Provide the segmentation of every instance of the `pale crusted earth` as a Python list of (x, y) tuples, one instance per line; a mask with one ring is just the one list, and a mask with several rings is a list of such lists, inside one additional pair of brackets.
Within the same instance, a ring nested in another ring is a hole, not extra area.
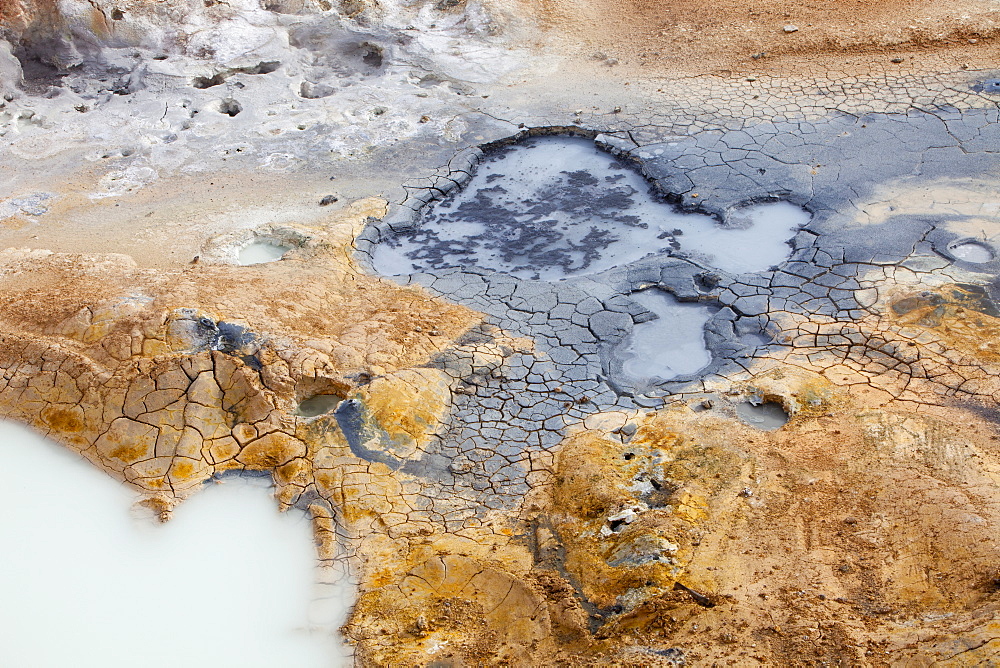
[[(991, 2), (530, 2), (311, 0), (212, 2), (0, 0), (0, 224), (0, 413), (49, 435), (134, 488), (161, 518), (208, 481), (241, 469), (271, 473), (280, 507), (301, 506), (312, 514), (324, 578), (354, 577), (359, 599), (344, 632), (358, 665), (757, 665), (988, 666), (1000, 660), (1000, 576), (996, 540), (1000, 511), (1000, 311), (995, 303), (1000, 242), (1000, 71), (995, 70), (998, 8)], [(727, 220), (745, 202), (788, 200), (813, 216), (790, 243), (788, 260), (766, 271), (733, 276), (678, 251), (561, 282), (531, 281), (468, 266), (388, 280), (371, 271), (371, 255), (386, 238), (418, 222), (423, 205), (464, 184), (481, 159), (525, 134), (594, 136), (611, 158), (635, 166), (671, 204)], [(628, 295), (653, 288), (714, 309), (704, 337), (713, 362), (696, 374), (638, 387), (620, 373), (620, 349), (634, 327), (659, 322)], [(735, 409), (746, 400), (782, 405), (791, 420), (773, 432), (740, 421)], [(238, 267), (238, 251), (257, 238), (290, 247), (281, 262)], [(986, 262), (970, 262), (952, 250), (971, 241)]]

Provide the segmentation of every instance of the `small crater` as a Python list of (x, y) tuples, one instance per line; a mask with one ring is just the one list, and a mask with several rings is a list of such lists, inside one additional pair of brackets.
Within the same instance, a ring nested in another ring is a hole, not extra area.
[(737, 416), (746, 423), (755, 428), (765, 431), (774, 431), (785, 425), (789, 419), (789, 415), (779, 403), (768, 401), (752, 400), (739, 404), (736, 408)]
[(328, 394), (317, 394), (306, 399), (299, 403), (294, 412), (295, 415), (308, 418), (315, 417), (328, 413), (336, 409), (342, 399), (340, 396)]
[(219, 85), (225, 82), (231, 76), (239, 73), (253, 75), (268, 74), (277, 70), (281, 65), (281, 61), (262, 61), (252, 66), (234, 68), (219, 72), (210, 77), (199, 76), (192, 79), (192, 85), (196, 88), (201, 89), (205, 89)]
[(375, 44), (368, 42), (364, 42), (359, 47), (359, 51), (362, 61), (371, 67), (378, 68), (383, 65), (384, 52), (383, 48)]
[(192, 86), (198, 89), (205, 89), (220, 85), (225, 82), (226, 77), (222, 73), (209, 77), (202, 77), (204, 76), (195, 77), (192, 81)]
[(272, 262), (281, 260), (284, 254), (293, 248), (292, 247), (275, 241), (258, 239), (241, 249), (238, 256), (239, 264), (245, 266)]
[(242, 105), (234, 99), (230, 98), (227, 98), (219, 101), (218, 111), (223, 114), (234, 117), (242, 111)]
[(303, 81), (300, 86), (299, 93), (300, 97), (307, 99), (320, 99), (331, 95), (337, 90), (329, 85)]
[(948, 251), (955, 259), (970, 263), (979, 264), (991, 262), (995, 256), (994, 251), (988, 245), (983, 242), (975, 240), (962, 240), (948, 245)]

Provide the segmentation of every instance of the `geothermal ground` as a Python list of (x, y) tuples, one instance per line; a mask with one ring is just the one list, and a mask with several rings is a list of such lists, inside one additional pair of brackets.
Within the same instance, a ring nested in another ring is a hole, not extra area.
[[(249, 477), (270, 483), (277, 508), (310, 521), (319, 581), (350, 613), (304, 629), (337, 666), (992, 666), (1000, 659), (1000, 5), (988, 0), (647, 1), (327, 0), (0, 0), (0, 414), (77, 453), (134, 494), (144, 522), (173, 524), (211, 483)], [(59, 490), (75, 506), (90, 488), (9, 454), (17, 432), (6, 426), (0, 465), (25, 505)], [(48, 551), (84, 570), (79, 547), (57, 507), (47, 513)], [(136, 575), (132, 614), (171, 629), (170, 613)], [(285, 582), (272, 573), (244, 576), (219, 572), (219, 591)], [(1, 580), (0, 598), (33, 597), (34, 576)], [(237, 627), (212, 639), (219, 648), (242, 646), (262, 635)], [(41, 613), (32, 622), (54, 644), (68, 624)], [(171, 561), (149, 559), (148, 579), (169, 580)], [(128, 655), (100, 656), (105, 666), (155, 665)], [(189, 600), (207, 599), (213, 585), (190, 580)], [(14, 574), (33, 560), (0, 560)], [(107, 652), (105, 640), (76, 652)]]

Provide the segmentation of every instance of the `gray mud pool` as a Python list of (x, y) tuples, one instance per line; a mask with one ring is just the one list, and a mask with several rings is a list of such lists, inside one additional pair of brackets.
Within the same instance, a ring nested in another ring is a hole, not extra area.
[(805, 210), (783, 201), (755, 204), (729, 210), (721, 224), (709, 215), (681, 212), (657, 196), (643, 177), (630, 166), (599, 148), (589, 139), (567, 137), (538, 137), (488, 153), (466, 187), (427, 207), (414, 225), (387, 237), (373, 250), (373, 268), (385, 276), (399, 276), (458, 267), (472, 267), (506, 273), (519, 278), (549, 281), (597, 273), (656, 254), (675, 255), (733, 274), (762, 271), (785, 260), (791, 250), (787, 243), (810, 217)]
[(238, 256), (239, 265), (251, 265), (260, 264), (277, 261), (281, 259), (285, 253), (291, 250), (291, 246), (268, 240), (258, 240), (253, 242), (241, 249)]
[(710, 364), (711, 356), (706, 346), (704, 328), (713, 313), (709, 307), (695, 303), (680, 303), (666, 292), (656, 289), (649, 289), (633, 293), (629, 297), (659, 317), (635, 326), (631, 333), (615, 352), (621, 363), (619, 377), (637, 387), (647, 386), (658, 381), (670, 380), (683, 375), (691, 375)]

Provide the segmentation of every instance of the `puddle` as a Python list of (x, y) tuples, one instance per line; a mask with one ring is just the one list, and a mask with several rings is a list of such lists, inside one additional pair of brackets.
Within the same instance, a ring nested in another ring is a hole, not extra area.
[(650, 254), (680, 251), (727, 272), (737, 273), (763, 270), (786, 259), (791, 249), (786, 243), (809, 218), (808, 212), (784, 202), (750, 206), (730, 214), (724, 227), (705, 215), (680, 213), (651, 195), (649, 184), (635, 171), (596, 147), (592, 140), (566, 137), (546, 137), (530, 139), (485, 158), (466, 187), (429, 207), (414, 227), (383, 241), (373, 252), (373, 266), (382, 275), (402, 275), (472, 265), (529, 279), (556, 280), (565, 277), (590, 274), (636, 261)]
[(812, 218), (809, 213), (797, 206), (787, 202), (773, 202), (748, 206), (731, 211), (727, 217), (726, 225), (698, 226), (686, 231), (680, 239), (681, 248), (712, 266), (733, 274), (764, 271), (788, 259), (791, 249), (787, 242)]
[(238, 260), (240, 265), (252, 265), (271, 262), (280, 260), (285, 253), (292, 249), (292, 247), (271, 241), (258, 240), (241, 249), (239, 253)]
[(965, 262), (978, 264), (991, 262), (995, 257), (991, 248), (982, 242), (968, 240), (954, 243), (948, 246), (949, 252), (957, 259)]
[(679, 302), (667, 293), (654, 288), (630, 294), (630, 298), (657, 315), (657, 319), (635, 325), (629, 337), (624, 340), (615, 353), (621, 361), (621, 375), (632, 380), (634, 385), (641, 387), (695, 373), (711, 363), (711, 356), (705, 344), (704, 328), (711, 316), (711, 310), (704, 305)]
[(739, 418), (751, 426), (764, 431), (774, 431), (785, 425), (789, 419), (788, 414), (780, 404), (773, 402), (748, 401), (737, 405), (736, 412)]
[(341, 401), (341, 397), (334, 395), (317, 394), (300, 402), (295, 411), (295, 415), (303, 417), (315, 417), (333, 411)]
[(10, 666), (104, 668), (234, 665), (261, 668), (286, 665), (323, 667), (351, 665), (335, 632), (345, 619), (354, 593), (343, 588), (333, 615), (316, 597), (314, 544), (309, 521), (302, 511), (277, 512), (267, 478), (252, 480), (237, 478), (207, 487), (176, 509), (172, 520), (163, 525), (130, 515), (134, 494), (78, 456), (17, 425), (0, 422), (0, 532), (5, 546), (0, 577), (0, 625), (4, 629), (0, 663)]

